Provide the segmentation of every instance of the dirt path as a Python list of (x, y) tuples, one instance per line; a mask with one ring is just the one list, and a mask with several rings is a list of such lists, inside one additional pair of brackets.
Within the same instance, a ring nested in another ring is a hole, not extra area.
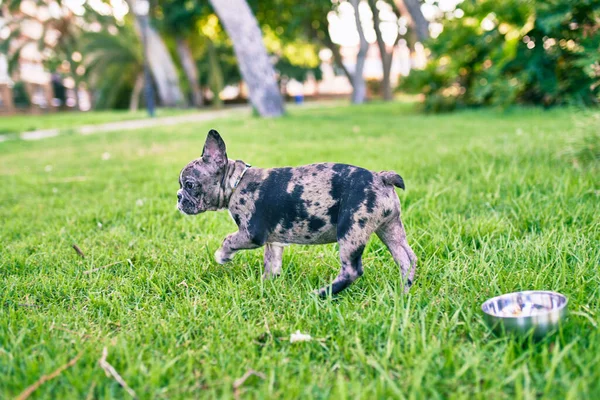
[(201, 122), (231, 116), (239, 116), (250, 115), (252, 109), (248, 106), (240, 106), (221, 110), (207, 111), (199, 111), (198, 113), (175, 116), (122, 121), (91, 125), (85, 125), (72, 129), (54, 129), (38, 130), (9, 135), (0, 135), (0, 142), (16, 138), (24, 140), (39, 140), (47, 138), (59, 136), (66, 131), (73, 132), (84, 135), (116, 131), (124, 131), (156, 127), (159, 126), (168, 126), (189, 123)]
[[(0, 143), (5, 141), (19, 138), (28, 141), (39, 140), (58, 136), (67, 132), (85, 135), (116, 131), (124, 131), (156, 127), (159, 126), (170, 126), (185, 123), (189, 123), (202, 122), (232, 116), (247, 116), (251, 115), (252, 109), (249, 105), (239, 105), (220, 110), (202, 110), (195, 113), (175, 116), (152, 118), (113, 122), (91, 125), (83, 125), (76, 128), (62, 129), (49, 129), (24, 132), (17, 134), (8, 134), (0, 135)], [(287, 104), (285, 109), (335, 107), (346, 103), (332, 100), (327, 101), (317, 101), (301, 104), (303, 105)]]

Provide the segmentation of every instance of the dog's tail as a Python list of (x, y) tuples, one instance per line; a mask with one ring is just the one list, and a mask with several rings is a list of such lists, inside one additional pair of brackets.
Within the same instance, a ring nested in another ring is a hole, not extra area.
[(404, 190), (405, 189), (405, 185), (403, 180), (401, 176), (398, 174), (392, 171), (383, 171), (379, 173), (379, 175), (384, 183), (388, 185), (392, 185), (402, 189)]

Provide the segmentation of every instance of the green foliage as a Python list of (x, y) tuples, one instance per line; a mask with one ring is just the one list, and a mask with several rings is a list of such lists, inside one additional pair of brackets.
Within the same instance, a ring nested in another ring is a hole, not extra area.
[(330, 0), (316, 0), (304, 2), (300, 8), (294, 0), (271, 0), (267, 1), (251, 0), (249, 2), (262, 28), (267, 50), (278, 58), (275, 67), (279, 75), (301, 81), (305, 80), (308, 73), (314, 74), (319, 80), (321, 76), (319, 55), (318, 50), (323, 44), (328, 28), (327, 15), (335, 7)]
[(82, 38), (82, 51), (85, 55), (86, 75), (95, 92), (95, 108), (99, 109), (112, 108), (127, 108), (134, 83), (137, 77), (143, 70), (142, 46), (134, 29), (132, 21), (128, 19), (124, 25), (116, 27), (117, 31), (112, 33), (107, 30), (103, 30), (99, 32), (87, 32)]
[(297, 1), (293, 0), (249, 0), (248, 2), (262, 27), (267, 27), (277, 35), (283, 43), (292, 43), (298, 40), (310, 41), (315, 39), (320, 40), (324, 39), (328, 28), (327, 15), (335, 6), (331, 0), (313, 0), (304, 2), (299, 8)]
[(382, 81), (379, 79), (374, 78), (370, 78), (365, 80), (365, 81), (367, 88), (367, 94), (369, 98), (374, 98), (381, 97), (382, 85)]
[(200, 74), (200, 83), (204, 86), (208, 86), (212, 88), (227, 85), (231, 85), (239, 83), (242, 79), (239, 70), (236, 57), (232, 46), (228, 39), (225, 41), (212, 41), (207, 46), (207, 52), (203, 57), (199, 58), (197, 63)]
[(211, 13), (211, 9), (208, 5), (208, 1), (180, 0), (158, 0), (151, 9), (151, 14), (153, 22), (161, 32), (177, 36), (187, 36), (196, 34), (195, 27), (199, 19)]
[(290, 62), (287, 58), (280, 58), (275, 65), (275, 69), (281, 76), (285, 76), (291, 79), (294, 79), (301, 82), (306, 80), (309, 74), (313, 74), (314, 77), (318, 80), (320, 80), (322, 76), (322, 72), (319, 66), (315, 67), (311, 67), (295, 65)]
[(13, 101), (15, 106), (19, 108), (24, 108), (29, 107), (31, 103), (27, 92), (24, 83), (19, 81), (15, 83), (12, 90), (13, 92)]
[(471, 0), (459, 4), (465, 16), (444, 21), (444, 31), (438, 38), (430, 40), (429, 45), (433, 56), (424, 71), (414, 71), (409, 78), (402, 81), (400, 88), (408, 91), (425, 93), (425, 109), (432, 111), (441, 111), (466, 106), (493, 105), (505, 106), (516, 103), (525, 103), (549, 106), (563, 104), (593, 105), (598, 103), (600, 92), (600, 2), (593, 0), (572, 1), (568, 0), (505, 0), (497, 1)]
[[(570, 162), (557, 156), (573, 132), (573, 110), (558, 108), (545, 112), (535, 109), (461, 111), (450, 115), (425, 116), (414, 112), (414, 104), (371, 104), (364, 106), (290, 108), (287, 116), (274, 120), (233, 115), (220, 120), (93, 135), (71, 135), (35, 142), (7, 141), (0, 146), (0, 399), (13, 399), (27, 387), (82, 352), (79, 362), (39, 387), (31, 399), (124, 399), (130, 397), (97, 365), (105, 346), (108, 350), (107, 360), (141, 399), (303, 399), (600, 399), (600, 277), (597, 270), (600, 257), (600, 208), (597, 171), (574, 169)], [(174, 209), (178, 175), (184, 163), (200, 155), (207, 130), (215, 127), (224, 135), (229, 156), (262, 168), (332, 161), (356, 164), (375, 170), (396, 170), (406, 179), (407, 191), (399, 191), (408, 238), (419, 258), (416, 281), (409, 294), (404, 294), (396, 265), (382, 243), (374, 236), (364, 251), (364, 275), (336, 300), (319, 300), (309, 292), (330, 282), (340, 270), (336, 245), (285, 247), (282, 277), (263, 282), (261, 249), (240, 252), (228, 266), (216, 265), (213, 254), (225, 236), (237, 228), (225, 210), (191, 217), (183, 216)], [(536, 344), (509, 337), (495, 337), (485, 325), (479, 304), (492, 295), (524, 289), (559, 290), (569, 298), (570, 317), (560, 333)], [(266, 379), (254, 377), (234, 391), (233, 382), (250, 369), (263, 373)], [(290, 344), (289, 335), (299, 329), (317, 340)], [(70, 247), (76, 242), (87, 256), (82, 260)]]

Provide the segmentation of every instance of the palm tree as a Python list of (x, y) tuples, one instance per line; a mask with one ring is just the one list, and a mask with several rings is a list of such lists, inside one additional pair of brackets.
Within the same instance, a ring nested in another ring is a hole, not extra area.
[[(137, 110), (144, 81), (143, 74), (143, 60), (142, 47), (138, 37), (131, 23), (125, 23), (115, 35), (105, 30), (98, 32), (89, 32), (84, 35), (82, 49), (85, 55), (86, 75), (92, 87), (96, 88), (95, 107), (100, 108), (110, 108), (116, 104), (120, 95), (131, 90), (129, 105), (130, 110)], [(135, 82), (132, 89), (131, 82)]]
[(153, 19), (161, 34), (174, 38), (178, 57), (183, 71), (187, 80), (191, 96), (192, 106), (199, 107), (203, 105), (203, 100), (199, 80), (199, 73), (191, 46), (197, 39), (198, 34), (197, 23), (204, 13), (209, 12), (209, 7), (202, 2), (183, 2), (179, 0), (159, 0), (153, 8), (154, 13)]

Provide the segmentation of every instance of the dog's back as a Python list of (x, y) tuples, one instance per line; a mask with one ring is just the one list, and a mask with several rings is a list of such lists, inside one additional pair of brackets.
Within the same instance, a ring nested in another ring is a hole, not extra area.
[(244, 225), (257, 245), (272, 242), (310, 244), (335, 242), (351, 234), (355, 225), (362, 230), (369, 229), (371, 233), (387, 220), (398, 216), (400, 211), (399, 201), (392, 186), (402, 181), (399, 175), (391, 172), (377, 173), (358, 167), (344, 164), (326, 163), (318, 163), (294, 168), (250, 169), (231, 198), (229, 208), (237, 224)]

